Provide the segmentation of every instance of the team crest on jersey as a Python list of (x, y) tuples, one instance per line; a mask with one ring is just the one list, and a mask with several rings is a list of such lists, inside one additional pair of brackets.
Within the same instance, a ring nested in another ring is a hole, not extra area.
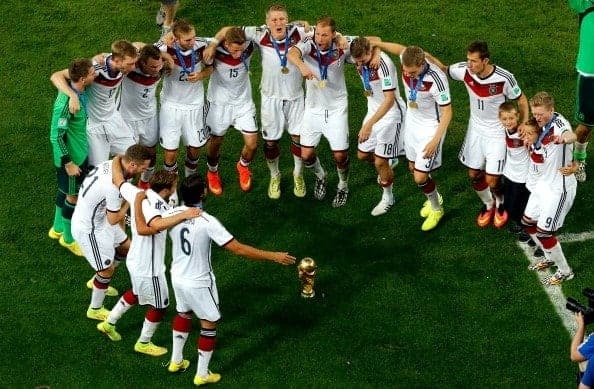
[(160, 200), (158, 200), (155, 205), (155, 209), (159, 210), (163, 207), (164, 203)]
[(67, 118), (60, 118), (58, 121), (58, 126), (60, 127), (64, 127), (68, 125), (68, 121)]
[(490, 84), (489, 87), (489, 94), (492, 95), (496, 95), (497, 93), (497, 85), (493, 84)]

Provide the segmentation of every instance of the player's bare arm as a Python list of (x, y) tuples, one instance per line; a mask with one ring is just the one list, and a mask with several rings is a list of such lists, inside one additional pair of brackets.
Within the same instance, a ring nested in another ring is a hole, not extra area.
[(280, 264), (287, 265), (295, 263), (296, 258), (288, 253), (286, 252), (273, 252), (259, 249), (249, 245), (244, 244), (235, 239), (233, 239), (223, 247), (239, 256), (241, 256), (255, 260), (269, 260)]
[(519, 113), (520, 113), (520, 123), (518, 127), (518, 132), (522, 137), (524, 133), (524, 125), (530, 118), (530, 112), (528, 100), (526, 96), (522, 93), (517, 100)]
[(224, 38), (226, 33), (230, 29), (234, 26), (224, 26), (215, 34), (214, 39), (212, 39), (206, 49), (204, 50), (203, 55), (204, 60), (209, 63), (213, 62), (215, 53), (217, 47)]
[(449, 76), (448, 69), (448, 65), (443, 64), (441, 61), (429, 53), (425, 51), (425, 58), (430, 62), (439, 67), (445, 74)]
[(75, 114), (80, 110), (80, 102), (78, 96), (74, 90), (70, 88), (69, 81), (69, 76), (68, 69), (64, 69), (60, 71), (54, 72), (50, 78), (50, 80), (55, 87), (60, 91), (68, 95), (69, 99), (69, 109), (70, 113)]
[(113, 211), (107, 210), (107, 219), (110, 225), (115, 225), (123, 221), (127, 213), (129, 208), (129, 204), (126, 202), (124, 202), (121, 207), (119, 211)]
[(71, 161), (64, 165), (64, 167), (68, 176), (78, 176), (80, 175), (82, 171), (81, 171), (80, 167)]
[(140, 235), (154, 235), (160, 231), (146, 224), (146, 219), (142, 211), (142, 203), (146, 197), (146, 191), (139, 191), (134, 199), (135, 205), (134, 210), (135, 208), (135, 222), (137, 233)]
[(406, 46), (396, 43), (379, 41), (371, 39), (370, 40), (372, 46), (376, 46), (380, 48), (382, 50), (389, 53), (400, 56), (402, 53), (406, 48)]
[(391, 109), (395, 102), (394, 93), (393, 89), (388, 91), (384, 91), (383, 94), (384, 98), (381, 105), (378, 108), (374, 114), (368, 121), (364, 122), (362, 127), (358, 135), (358, 142), (361, 143), (369, 139), (373, 126)]
[(449, 105), (441, 106), (441, 114), (440, 121), (435, 134), (431, 141), (427, 144), (423, 150), (424, 158), (429, 158), (433, 156), (437, 151), (440, 142), (442, 138), (446, 132), (450, 122), (452, 118), (452, 109), (451, 104), (447, 104)]
[[(379, 68), (381, 60), (381, 50), (380, 48), (376, 46), (372, 46), (372, 54), (371, 58), (369, 62), (369, 68), (376, 70)], [(370, 37), (366, 37), (367, 39)]]
[(305, 63), (302, 59), (302, 54), (300, 50), (296, 47), (292, 47), (289, 51), (287, 55), (287, 59), (297, 67), (300, 71), (303, 77), (307, 79), (311, 80), (316, 78), (311, 68), (307, 65)]
[(164, 217), (156, 217), (151, 220), (148, 225), (153, 229), (154, 229), (158, 232), (168, 229), (182, 222), (199, 216), (201, 212), (200, 208), (195, 207), (191, 207), (183, 211), (176, 213), (170, 216)]
[(309, 22), (305, 20), (296, 20), (289, 23), (298, 26), (302, 26), (304, 29), (305, 33), (308, 33), (313, 30)]

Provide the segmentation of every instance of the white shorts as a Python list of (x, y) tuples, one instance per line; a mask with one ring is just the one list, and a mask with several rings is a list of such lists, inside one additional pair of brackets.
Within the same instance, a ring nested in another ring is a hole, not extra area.
[(533, 220), (537, 220), (537, 227), (542, 230), (546, 231), (555, 232), (563, 226), (564, 220), (574, 201), (576, 193), (576, 185), (571, 185), (567, 186), (565, 191), (559, 191), (553, 190), (539, 182), (530, 195), (524, 213), (525, 216)]
[(424, 158), (424, 154), (423, 150), (432, 139), (436, 132), (438, 124), (423, 122), (407, 117), (404, 125), (403, 138), (405, 154), (408, 161), (414, 162), (416, 170), (423, 172), (430, 172), (440, 167), (442, 162), (442, 147), (445, 136), (441, 139), (436, 153), (430, 158)]
[(204, 107), (198, 105), (196, 109), (188, 110), (182, 110), (163, 102), (160, 112), (159, 119), (160, 142), (162, 147), (167, 150), (177, 150), (181, 139), (184, 145), (194, 147), (201, 147), (207, 142), (209, 135), (207, 130), (204, 125)]
[(303, 120), (304, 124), (301, 134), (300, 142), (302, 146), (309, 147), (317, 147), (323, 134), (328, 141), (332, 151), (339, 151), (348, 150), (349, 146), (349, 134), (347, 108), (346, 106), (336, 110), (326, 110), (313, 112), (309, 109), (305, 111)]
[(149, 305), (158, 309), (165, 309), (169, 304), (169, 298), (167, 281), (164, 273), (157, 276), (150, 277), (142, 276), (136, 276), (130, 271), (130, 277), (132, 285), (132, 289), (135, 295), (138, 296), (139, 305)]
[(120, 154), (124, 154), (129, 147), (137, 143), (132, 130), (121, 117), (120, 112), (116, 112), (109, 121), (96, 122), (88, 118), (87, 125), (88, 157), (90, 166), (96, 166), (100, 163), (109, 159), (110, 155)]
[(192, 311), (200, 319), (216, 322), (222, 317), (219, 310), (219, 299), (216, 284), (214, 282), (212, 287), (190, 287), (183, 285), (173, 283), (173, 287), (176, 300), (176, 308), (177, 312), (187, 312)]
[[(369, 139), (362, 143), (358, 143), (358, 150), (365, 153), (369, 153), (373, 152), (376, 156), (388, 159), (396, 157), (400, 155), (398, 146), (400, 142), (401, 123), (398, 122), (395, 117), (385, 117), (385, 116), (372, 126), (372, 130)], [(372, 117), (374, 113), (368, 113), (362, 123), (364, 123)]]
[(127, 121), (127, 123), (132, 130), (134, 134), (135, 139), (143, 146), (152, 147), (156, 146), (159, 140), (159, 133), (158, 120), (156, 116), (150, 118), (141, 120), (131, 121)]
[(483, 170), (490, 175), (502, 175), (507, 152), (504, 132), (500, 138), (496, 137), (486, 137), (482, 135), (472, 126), (476, 126), (471, 121), (461, 149), (459, 153), (459, 161), (470, 169)]
[(282, 136), (285, 127), (290, 135), (299, 136), (302, 130), (303, 117), (304, 113), (304, 101), (303, 97), (293, 100), (284, 100), (261, 95), (261, 114), (262, 136), (264, 140), (280, 140)]
[(256, 112), (254, 102), (250, 101), (243, 105), (218, 105), (214, 103), (209, 103), (207, 107), (206, 125), (210, 134), (221, 137), (225, 135), (229, 127), (233, 127), (241, 132), (246, 134), (257, 133)]
[(114, 249), (129, 238), (124, 231), (117, 225), (111, 225), (107, 224), (104, 228), (96, 229), (92, 231), (86, 231), (77, 229), (73, 224), (72, 233), (74, 238), (78, 243), (87, 261), (96, 272), (105, 270), (109, 268), (113, 265), (114, 257)]

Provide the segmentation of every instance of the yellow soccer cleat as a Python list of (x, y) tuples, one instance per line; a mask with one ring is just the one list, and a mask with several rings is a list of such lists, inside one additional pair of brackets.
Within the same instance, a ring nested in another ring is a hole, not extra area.
[(113, 325), (106, 321), (101, 322), (97, 324), (97, 329), (101, 332), (105, 334), (110, 340), (115, 341), (119, 341), (121, 340), (121, 336), (116, 330), (116, 329), (115, 325)]
[(274, 177), (271, 177), (268, 189), (268, 197), (271, 199), (279, 199), (281, 195), (280, 185), (281, 183), (281, 175), (279, 174)]
[(167, 349), (166, 348), (154, 345), (152, 342), (143, 343), (139, 341), (135, 343), (134, 349), (136, 352), (146, 354), (152, 356), (161, 356), (166, 354), (167, 353)]
[(111, 312), (103, 307), (95, 309), (90, 307), (89, 307), (87, 311), (87, 318), (95, 320), (104, 321), (106, 320), (108, 315)]
[(294, 189), (293, 191), (295, 196), (299, 198), (302, 198), (306, 196), (306, 188), (304, 180), (302, 173), (301, 175), (295, 175), (293, 176), (294, 180)]
[(66, 248), (72, 253), (77, 256), (84, 256), (81, 249), (77, 242), (73, 241), (72, 243), (67, 243), (64, 239), (63, 235), (59, 237), (59, 241), (60, 245)]
[(48, 232), (48, 235), (51, 239), (58, 240), (62, 237), (62, 233), (55, 230), (53, 226), (52, 226)]
[[(423, 205), (420, 211), (420, 216), (424, 218), (428, 217), (431, 210), (431, 202), (428, 200), (426, 200), (423, 204)], [(440, 206), (443, 205), (443, 199), (440, 193), (438, 196)]]
[(196, 375), (194, 379), (194, 385), (199, 386), (211, 383), (216, 383), (220, 381), (221, 377), (221, 375), (216, 373), (213, 373), (209, 371), (207, 376), (205, 377), (199, 376), (201, 375)]
[(168, 371), (172, 373), (184, 372), (189, 367), (190, 363), (188, 360), (182, 359), (183, 360), (179, 363), (173, 362), (175, 361), (170, 361), (168, 365)]
[(440, 210), (435, 210), (431, 209), (429, 214), (427, 218), (425, 220), (421, 227), (422, 231), (429, 231), (433, 229), (437, 226), (439, 222), (442, 218), (444, 214), (444, 212), (443, 208), (440, 208)]

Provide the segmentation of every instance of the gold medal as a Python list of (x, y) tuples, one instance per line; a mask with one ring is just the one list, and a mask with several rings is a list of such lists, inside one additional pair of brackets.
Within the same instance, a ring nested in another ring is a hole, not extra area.
[(368, 90), (366, 89), (364, 90), (364, 94), (367, 98), (368, 97), (372, 96), (372, 90)]
[(281, 73), (284, 74), (288, 74), (289, 72), (289, 71), (288, 67), (282, 67), (281, 69)]
[(418, 108), (418, 105), (416, 101), (410, 101), (408, 105), (409, 105), (409, 107), (414, 109)]
[(325, 88), (326, 86), (326, 80), (320, 80), (318, 84), (319, 86), (319, 88)]

